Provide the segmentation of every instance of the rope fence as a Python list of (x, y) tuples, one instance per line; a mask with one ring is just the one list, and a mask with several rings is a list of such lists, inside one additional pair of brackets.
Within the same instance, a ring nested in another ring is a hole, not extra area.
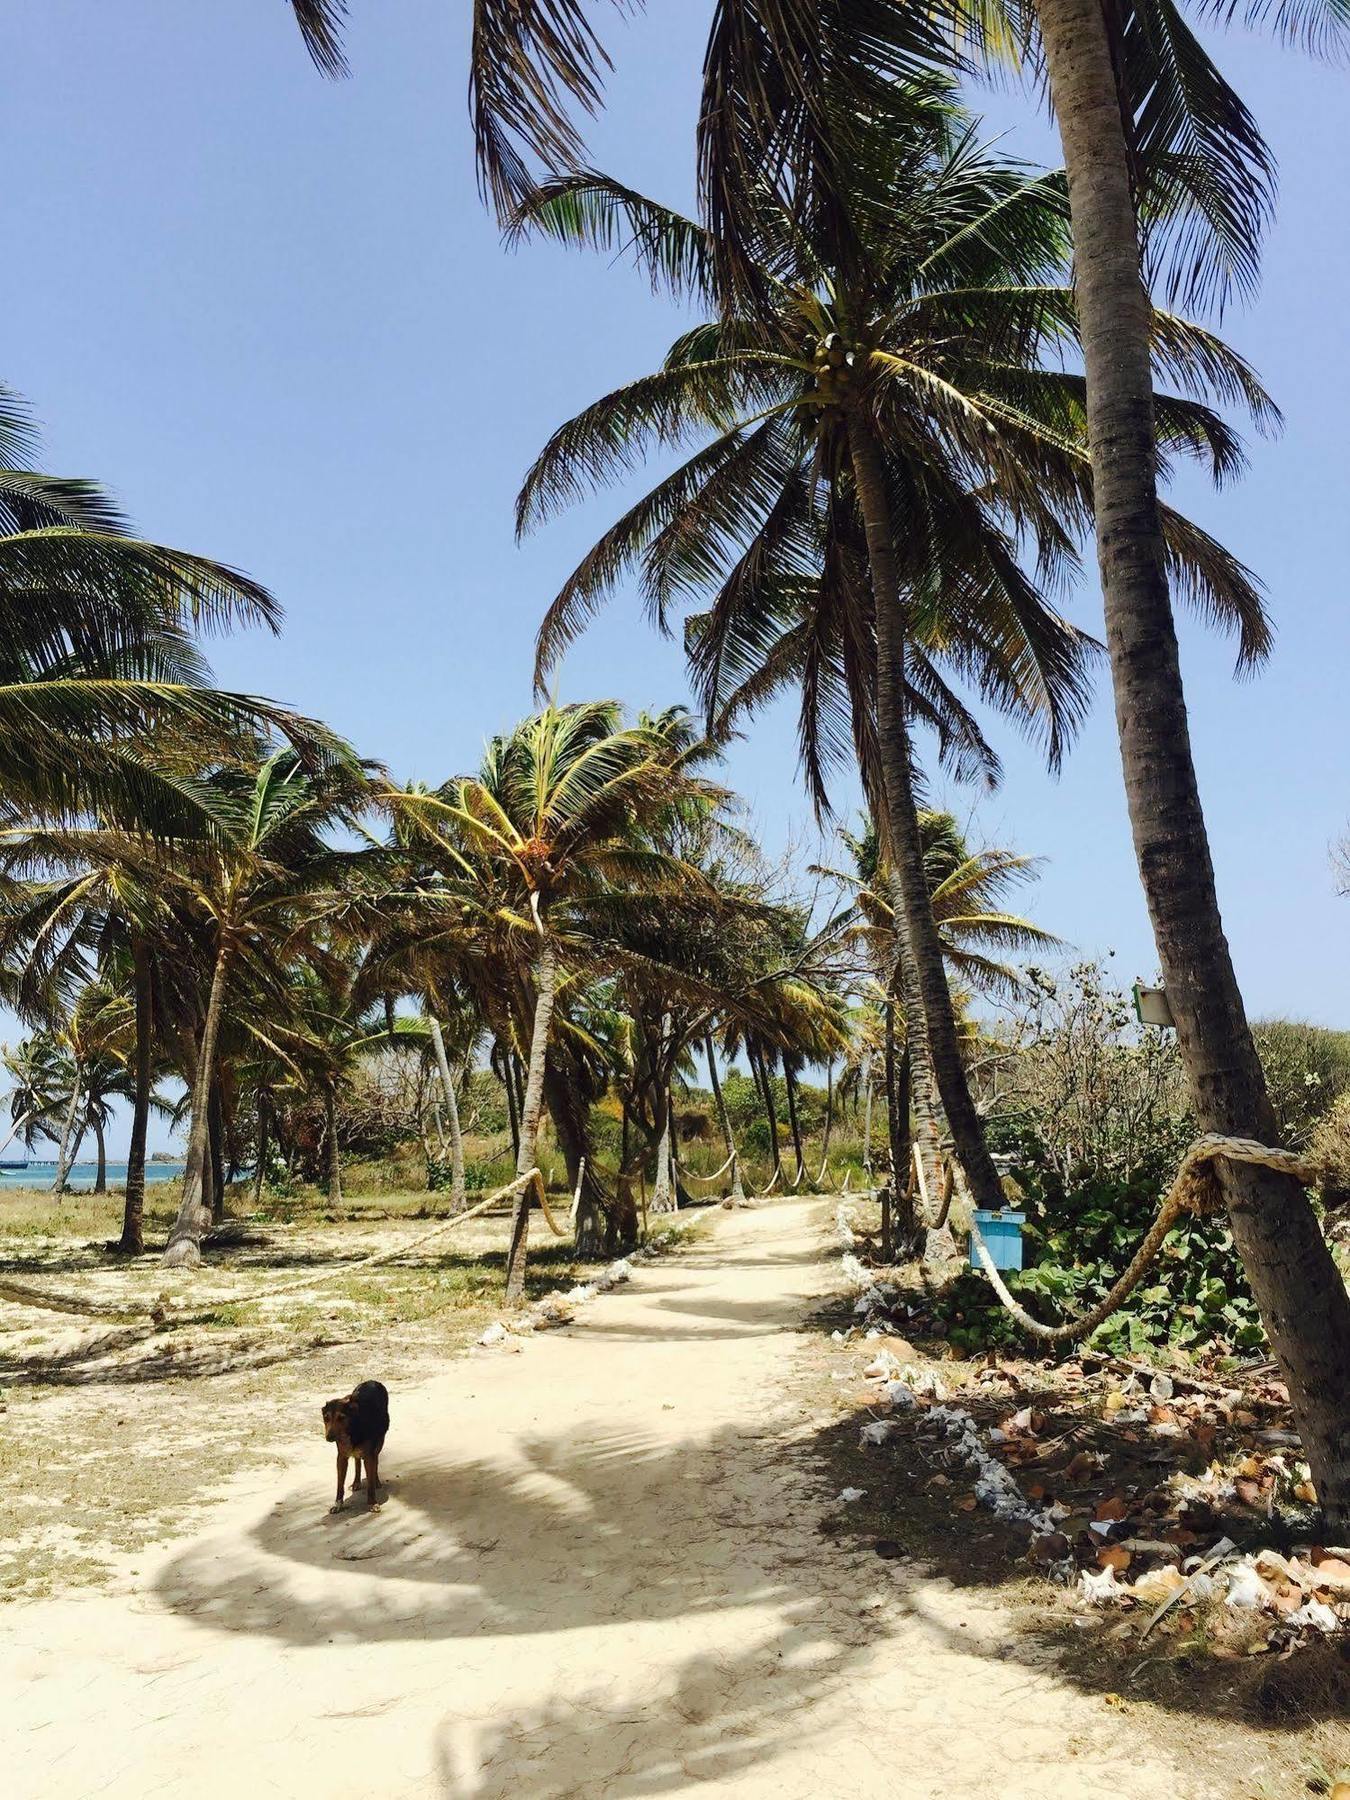
[(676, 1166), (680, 1174), (687, 1180), (711, 1183), (720, 1179), (730, 1170), (737, 1160), (737, 1154), (734, 1150), (719, 1168), (711, 1174), (699, 1174), (688, 1169), (676, 1159)]
[(141, 1322), (149, 1317), (156, 1325), (200, 1323), (225, 1306), (250, 1305), (408, 1255), (434, 1238), (449, 1233), (502, 1202), (532, 1187), (548, 1226), (557, 1238), (567, 1236), (549, 1208), (542, 1170), (535, 1166), (463, 1211), (439, 1222), (410, 1241), (384, 1248), (355, 1261), (267, 1287), (245, 1296), (224, 1296), (190, 1311), (174, 1310), (168, 1296), (161, 1294), (156, 1300), (117, 1307), (101, 1306), (72, 1295), (52, 1294), (0, 1277), (0, 1297), (34, 1308), (123, 1323)]
[(1013, 1297), (995, 1264), (973, 1217), (970, 1225), (973, 1247), (1002, 1305), (1030, 1335), (1045, 1343), (1069, 1343), (1085, 1338), (1124, 1304), (1157, 1256), (1167, 1232), (1184, 1211), (1203, 1217), (1222, 1209), (1222, 1196), (1213, 1165), (1218, 1158), (1268, 1168), (1288, 1175), (1306, 1186), (1318, 1179), (1316, 1167), (1295, 1153), (1267, 1146), (1250, 1139), (1206, 1133), (1187, 1149), (1153, 1224), (1131, 1262), (1109, 1293), (1087, 1313), (1053, 1327), (1035, 1318)]

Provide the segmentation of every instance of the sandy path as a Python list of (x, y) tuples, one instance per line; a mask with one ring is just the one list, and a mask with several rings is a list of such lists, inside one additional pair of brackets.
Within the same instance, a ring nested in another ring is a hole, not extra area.
[(244, 1474), (198, 1535), (144, 1558), (130, 1594), (19, 1604), (0, 1613), (6, 1800), (261, 1794), (494, 1797), (662, 1795), (702, 1782), (714, 1793), (819, 1800), (859, 1796), (1089, 1800), (1186, 1794), (1175, 1772), (1149, 1760), (1107, 1707), (1005, 1653), (1007, 1627), (993, 1607), (818, 1535), (819, 1506), (790, 1442), (809, 1422), (809, 1392), (795, 1372), (794, 1325), (835, 1276), (820, 1238), (820, 1204), (801, 1200), (719, 1218), (709, 1241), (592, 1304), (579, 1327), (531, 1341), (520, 1355), (477, 1353), (410, 1393), (372, 1360), (393, 1390), (387, 1506), (327, 1517), (330, 1454), (318, 1439), (300, 1444), (282, 1476)]

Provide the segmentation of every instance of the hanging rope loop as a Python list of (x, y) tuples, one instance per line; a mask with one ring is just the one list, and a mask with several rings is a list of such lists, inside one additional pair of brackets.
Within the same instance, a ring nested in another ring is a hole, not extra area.
[(1035, 1318), (1013, 1297), (996, 1266), (973, 1217), (970, 1224), (971, 1237), (979, 1262), (1004, 1307), (1030, 1335), (1045, 1343), (1071, 1343), (1085, 1338), (1123, 1305), (1155, 1260), (1165, 1238), (1181, 1213), (1207, 1218), (1223, 1210), (1222, 1190), (1214, 1165), (1220, 1159), (1267, 1168), (1285, 1174), (1307, 1186), (1319, 1179), (1317, 1165), (1293, 1152), (1267, 1146), (1255, 1140), (1210, 1133), (1197, 1138), (1187, 1149), (1153, 1224), (1125, 1272), (1101, 1302), (1084, 1315), (1052, 1327)]
[(0, 1279), (0, 1297), (38, 1309), (115, 1322), (143, 1322), (148, 1318), (158, 1325), (199, 1323), (224, 1306), (249, 1305), (401, 1257), (436, 1237), (458, 1228), (491, 1207), (531, 1188), (551, 1231), (560, 1238), (567, 1235), (550, 1210), (542, 1171), (536, 1166), (498, 1189), (473, 1206), (438, 1223), (409, 1242), (390, 1246), (353, 1262), (338, 1264), (327, 1270), (259, 1290), (251, 1295), (223, 1296), (202, 1307), (184, 1313), (173, 1310), (169, 1295), (161, 1294), (156, 1300), (115, 1307), (98, 1305), (73, 1295), (51, 1294), (8, 1279)]

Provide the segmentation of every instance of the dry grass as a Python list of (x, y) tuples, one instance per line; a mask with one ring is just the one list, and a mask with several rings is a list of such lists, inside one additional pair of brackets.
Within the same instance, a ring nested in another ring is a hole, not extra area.
[[(476, 1220), (413, 1255), (343, 1274), (343, 1265), (418, 1236), (445, 1197), (407, 1191), (351, 1197), (339, 1210), (311, 1198), (269, 1203), (259, 1214), (232, 1219), (196, 1275), (168, 1275), (153, 1253), (130, 1263), (105, 1249), (121, 1227), (119, 1197), (0, 1195), (0, 1271), (37, 1287), (117, 1306), (161, 1295), (217, 1304), (204, 1323), (167, 1328), (80, 1318), (7, 1304), (0, 1315), (0, 1429), (7, 1452), (1, 1464), (0, 1597), (13, 1598), (118, 1581), (136, 1570), (138, 1552), (188, 1526), (200, 1499), (247, 1462), (280, 1461), (282, 1446), (317, 1430), (318, 1404), (370, 1374), (405, 1388), (467, 1345), (500, 1311), (506, 1221), (498, 1216)], [(529, 1284), (531, 1298), (585, 1275), (571, 1245), (535, 1224)], [(147, 1192), (147, 1239), (160, 1243), (177, 1204), (176, 1183)], [(252, 1295), (312, 1271), (313, 1283), (268, 1301)]]

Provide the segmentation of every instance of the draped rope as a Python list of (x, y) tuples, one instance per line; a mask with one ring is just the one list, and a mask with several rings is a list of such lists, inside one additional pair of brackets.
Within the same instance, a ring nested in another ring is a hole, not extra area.
[(773, 1190), (782, 1174), (782, 1166), (780, 1162), (775, 1168), (773, 1176), (769, 1183), (762, 1191), (763, 1196), (767, 1197)]
[(1083, 1339), (1121, 1307), (1155, 1259), (1165, 1237), (1180, 1214), (1187, 1211), (1203, 1217), (1222, 1209), (1222, 1194), (1212, 1165), (1218, 1158), (1276, 1170), (1308, 1186), (1318, 1177), (1315, 1165), (1291, 1152), (1266, 1146), (1254, 1140), (1211, 1133), (1198, 1138), (1185, 1153), (1155, 1221), (1126, 1270), (1103, 1300), (1086, 1314), (1053, 1327), (1034, 1318), (1013, 1297), (997, 1269), (975, 1221), (971, 1220), (971, 1235), (977, 1256), (1001, 1303), (1030, 1335), (1046, 1343), (1066, 1343)]
[(542, 1172), (536, 1167), (520, 1175), (473, 1206), (442, 1221), (409, 1242), (387, 1247), (358, 1260), (256, 1291), (248, 1296), (224, 1296), (190, 1312), (174, 1311), (169, 1295), (162, 1294), (155, 1300), (127, 1306), (101, 1306), (72, 1295), (52, 1294), (0, 1277), (0, 1297), (39, 1309), (119, 1322), (140, 1322), (149, 1317), (158, 1325), (195, 1323), (208, 1318), (223, 1306), (249, 1305), (404, 1256), (437, 1236), (452, 1231), (497, 1204), (532, 1186), (551, 1231), (560, 1238), (568, 1235), (558, 1224), (548, 1205)]
[(711, 1174), (699, 1174), (689, 1170), (676, 1159), (676, 1166), (680, 1173), (685, 1179), (710, 1183), (719, 1179), (730, 1169), (736, 1160), (736, 1153), (734, 1150), (726, 1159), (719, 1169)]

